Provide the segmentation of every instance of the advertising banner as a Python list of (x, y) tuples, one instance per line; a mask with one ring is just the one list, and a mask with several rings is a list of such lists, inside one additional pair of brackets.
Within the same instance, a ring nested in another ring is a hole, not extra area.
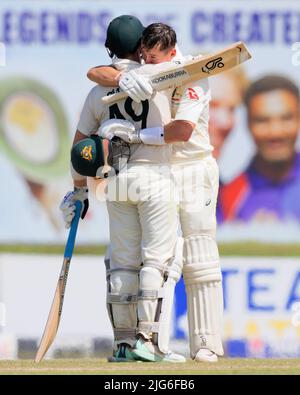
[[(300, 267), (299, 260), (294, 258), (234, 257), (224, 257), (221, 262), (223, 278), (224, 308), (223, 334), (225, 351), (228, 356), (237, 357), (299, 357), (300, 353)], [(175, 338), (188, 338), (188, 328), (186, 310), (186, 297), (182, 278), (176, 289), (175, 316)]]
[[(243, 257), (231, 258), (222, 258), (222, 264), (224, 299), (223, 340), (225, 355), (233, 357), (300, 357), (300, 269), (299, 260), (294, 258), (258, 257), (247, 258)], [(40, 339), (47, 319), (61, 267), (61, 256), (2, 254), (0, 258), (0, 275), (1, 281), (0, 304), (0, 332), (3, 336), (26, 339)], [(106, 307), (106, 289), (104, 256), (77, 256), (72, 259), (65, 295), (63, 310), (59, 329), (55, 343), (64, 343), (68, 338), (81, 339), (101, 338), (112, 341), (113, 334)], [(185, 353), (189, 354), (186, 300), (183, 281), (181, 279), (176, 288), (174, 308), (174, 319), (172, 323), (171, 340), (172, 344), (178, 342)]]
[[(298, 1), (218, 1), (188, 0), (184, 2), (177, 0), (171, 2), (155, 0), (141, 4), (138, 0), (120, 1), (14, 1), (2, 0), (0, 6), (0, 181), (1, 185), (0, 204), (3, 208), (0, 223), (0, 243), (22, 242), (29, 243), (61, 242), (65, 228), (58, 208), (63, 196), (72, 186), (69, 170), (69, 151), (83, 104), (89, 90), (95, 85), (85, 77), (91, 67), (111, 62), (104, 45), (108, 23), (115, 17), (122, 14), (133, 14), (140, 18), (144, 25), (159, 21), (169, 24), (177, 31), (179, 49), (185, 54), (208, 53), (240, 40), (244, 41), (252, 54), (252, 59), (241, 67), (210, 79), (212, 94), (209, 133), (220, 168), (220, 190), (218, 210), (219, 241), (227, 241), (249, 239), (264, 241), (298, 241), (300, 236), (300, 210), (298, 202), (300, 197), (300, 158), (298, 153), (300, 62), (300, 14)], [(90, 209), (78, 235), (79, 242), (108, 243), (108, 220), (104, 201), (97, 200), (95, 192), (98, 184), (90, 179), (91, 200)], [(245, 104), (245, 94), (252, 92)]]

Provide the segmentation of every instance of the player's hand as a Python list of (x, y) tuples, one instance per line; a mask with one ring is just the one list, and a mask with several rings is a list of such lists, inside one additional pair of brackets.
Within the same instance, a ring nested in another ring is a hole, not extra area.
[(137, 73), (133, 70), (122, 74), (119, 80), (119, 85), (120, 89), (127, 93), (130, 98), (135, 102), (139, 103), (145, 100), (150, 99), (153, 93), (153, 89), (150, 81), (147, 77)]
[(75, 207), (75, 202), (78, 200), (82, 202), (81, 217), (83, 220), (88, 210), (89, 205), (88, 194), (88, 187), (74, 187), (74, 191), (71, 191), (66, 194), (60, 206), (60, 209), (62, 212), (66, 228), (70, 228), (71, 223), (75, 215), (76, 205)]
[(101, 124), (98, 130), (99, 137), (110, 140), (114, 137), (118, 137), (124, 141), (128, 143), (141, 143), (141, 140), (139, 136), (139, 130), (135, 130), (135, 125), (129, 121), (120, 119), (110, 119)]

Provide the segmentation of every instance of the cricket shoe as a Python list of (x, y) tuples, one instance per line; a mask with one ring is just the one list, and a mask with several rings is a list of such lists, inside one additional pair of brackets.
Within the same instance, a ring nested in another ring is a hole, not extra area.
[(132, 353), (135, 357), (137, 359), (147, 362), (166, 362), (179, 363), (186, 362), (186, 358), (182, 356), (171, 351), (168, 351), (168, 353), (163, 353), (159, 350), (157, 346), (152, 343), (151, 341), (147, 341), (141, 338), (139, 338), (136, 343), (135, 347), (132, 349)]
[(137, 362), (132, 351), (132, 347), (125, 343), (121, 343), (120, 345), (119, 343), (117, 350), (113, 352), (113, 356), (108, 358), (108, 362)]
[(214, 363), (218, 361), (218, 357), (215, 353), (208, 349), (202, 348), (200, 348), (195, 357), (194, 360), (198, 362), (205, 362)]

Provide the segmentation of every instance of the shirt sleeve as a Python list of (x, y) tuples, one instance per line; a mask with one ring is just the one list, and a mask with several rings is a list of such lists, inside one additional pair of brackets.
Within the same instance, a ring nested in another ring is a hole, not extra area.
[(179, 101), (176, 114), (175, 116), (175, 120), (184, 120), (192, 122), (197, 124), (201, 116), (204, 109), (208, 104), (210, 100), (211, 96), (208, 82), (207, 78), (185, 85), (182, 89), (182, 94)]
[(97, 92), (95, 86), (89, 93), (85, 101), (80, 117), (77, 128), (81, 133), (87, 136), (96, 133), (100, 125), (101, 113), (101, 100), (99, 100), (97, 106)]

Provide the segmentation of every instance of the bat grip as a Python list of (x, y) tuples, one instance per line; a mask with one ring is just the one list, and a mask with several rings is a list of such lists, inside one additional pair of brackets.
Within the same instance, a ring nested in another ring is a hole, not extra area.
[(77, 200), (75, 203), (76, 208), (75, 213), (75, 215), (72, 221), (66, 245), (64, 254), (64, 258), (68, 258), (70, 259), (72, 257), (75, 241), (77, 230), (81, 212), (82, 206), (82, 205), (81, 201)]
[(121, 91), (107, 96), (102, 97), (102, 99), (101, 99), (103, 103), (108, 104), (114, 103), (123, 99), (127, 98), (128, 96), (129, 95), (125, 92)]

